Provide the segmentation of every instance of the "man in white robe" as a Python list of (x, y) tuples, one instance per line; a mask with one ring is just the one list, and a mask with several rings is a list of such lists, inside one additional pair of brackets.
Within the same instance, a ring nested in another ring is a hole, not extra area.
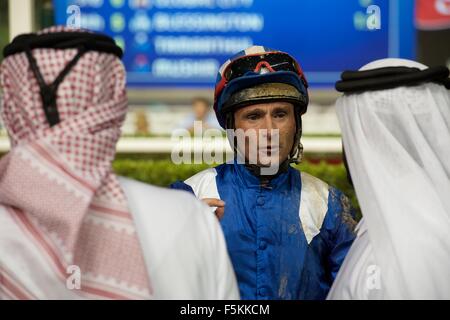
[[(429, 81), (423, 79), (433, 71), (418, 62), (400, 59), (384, 59), (370, 63), (359, 70), (366, 73), (377, 68), (378, 74), (370, 80), (361, 80), (357, 92), (347, 92), (335, 103), (341, 128), (345, 152), (351, 176), (362, 211), (363, 217), (357, 228), (357, 236), (340, 270), (327, 299), (450, 299), (450, 95), (444, 84), (448, 85), (448, 71), (444, 67), (442, 74)], [(375, 90), (363, 90), (361, 86), (371, 82), (380, 84), (381, 77), (389, 78), (390, 88)], [(342, 75), (343, 81), (348, 80), (356, 82), (356, 78)], [(406, 86), (405, 81), (412, 76), (416, 80)], [(401, 74), (392, 75), (400, 68), (385, 69), (389, 67), (401, 67)], [(400, 81), (402, 85), (392, 85)]]
[[(116, 176), (111, 169), (115, 148), (128, 107), (125, 88), (125, 71), (120, 60), (121, 52), (110, 38), (83, 32), (70, 33), (65, 28), (50, 28), (37, 35), (24, 36), (5, 49), (5, 56), (1, 68), (0, 77), (4, 93), (1, 114), (11, 141), (11, 151), (0, 160), (0, 299), (239, 299), (238, 289), (220, 226), (216, 218), (207, 207), (188, 194), (159, 188)], [(94, 43), (100, 50), (89, 47)]]

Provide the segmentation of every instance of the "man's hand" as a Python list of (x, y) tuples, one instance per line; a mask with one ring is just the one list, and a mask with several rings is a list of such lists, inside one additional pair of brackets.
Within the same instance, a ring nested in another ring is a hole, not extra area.
[(216, 209), (214, 212), (217, 217), (219, 220), (223, 217), (224, 213), (225, 202), (219, 199), (211, 198), (205, 198), (201, 200), (205, 203), (210, 207), (216, 207)]

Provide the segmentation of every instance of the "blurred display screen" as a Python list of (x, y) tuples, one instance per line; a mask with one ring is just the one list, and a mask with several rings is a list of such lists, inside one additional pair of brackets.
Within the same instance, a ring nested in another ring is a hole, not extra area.
[(312, 87), (332, 87), (342, 71), (348, 69), (357, 69), (372, 60), (388, 57), (414, 58), (415, 52), (413, 14), (414, 1), (390, 0), (225, 0), (54, 0), (55, 20), (58, 25), (73, 25), (80, 22), (81, 27), (111, 35), (125, 51), (124, 61), (128, 74), (128, 85), (132, 87), (210, 87), (214, 85), (217, 72), (221, 64), (234, 54), (252, 45), (261, 45), (290, 53), (298, 59)]

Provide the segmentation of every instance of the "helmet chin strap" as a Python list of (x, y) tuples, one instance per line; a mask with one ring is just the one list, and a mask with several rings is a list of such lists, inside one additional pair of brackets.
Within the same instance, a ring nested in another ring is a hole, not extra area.
[(289, 155), (287, 159), (288, 161), (289, 159), (289, 163), (299, 164), (302, 162), (303, 158), (303, 145), (299, 139), (295, 152), (293, 155)]
[(293, 163), (298, 164), (303, 160), (303, 144), (301, 143), (302, 129), (302, 121), (300, 113), (295, 110), (296, 130), (295, 137), (292, 149), (288, 157), (289, 163)]

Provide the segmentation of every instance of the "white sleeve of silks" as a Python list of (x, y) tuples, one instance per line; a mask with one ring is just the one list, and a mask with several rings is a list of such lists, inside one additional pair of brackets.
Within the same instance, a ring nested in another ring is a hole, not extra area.
[[(191, 187), (196, 197), (201, 200), (208, 198), (217, 199), (221, 199), (218, 190), (216, 183), (216, 177), (217, 173), (215, 168), (209, 168), (199, 172), (183, 182)], [(217, 208), (218, 207), (209, 207), (208, 211), (214, 214)]]
[(187, 192), (160, 188), (141, 183), (125, 178), (120, 178), (120, 182), (128, 200), (129, 207), (133, 215), (155, 299), (178, 299), (182, 300), (201, 299), (239, 299), (237, 283), (227, 251), (222, 231), (216, 217), (211, 213), (208, 207)]
[(365, 224), (364, 217), (359, 223), (355, 230), (357, 232), (357, 236), (352, 245), (347, 255), (327, 296), (327, 300), (374, 300), (383, 299), (383, 293), (381, 285), (380, 271), (376, 263)]

